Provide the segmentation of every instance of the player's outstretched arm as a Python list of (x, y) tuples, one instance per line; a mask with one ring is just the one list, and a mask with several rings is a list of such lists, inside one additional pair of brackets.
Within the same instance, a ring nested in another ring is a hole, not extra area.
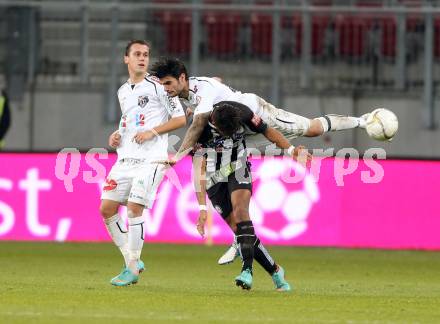
[(141, 144), (146, 141), (151, 139), (156, 136), (167, 133), (182, 127), (186, 125), (186, 116), (180, 116), (178, 117), (174, 117), (170, 119), (165, 123), (153, 128), (153, 129), (142, 132), (138, 132), (133, 138), (136, 143)]
[(280, 148), (287, 150), (289, 154), (293, 159), (297, 160), (299, 156), (304, 157), (305, 161), (309, 161), (312, 159), (312, 155), (306, 150), (304, 146), (293, 147), (289, 142), (280, 132), (275, 129), (271, 127), (267, 127), (266, 131), (264, 132), (264, 136), (270, 141), (275, 144)]
[(185, 126), (186, 124), (186, 117), (184, 116), (180, 116), (178, 117), (174, 117), (169, 120), (165, 123), (158, 126), (154, 128), (154, 131), (159, 134), (164, 134), (172, 131)]
[(210, 112), (206, 112), (208, 113), (203, 113), (195, 115), (192, 123), (188, 129), (186, 133), (182, 143), (178, 151), (173, 160), (170, 164), (174, 164), (185, 156), (192, 150), (200, 136), (204, 128), (208, 123)]
[(197, 199), (199, 206), (199, 216), (197, 224), (197, 229), (201, 236), (203, 237), (205, 233), (204, 226), (206, 222), (207, 218), (206, 188), (206, 159), (202, 156), (198, 156), (196, 154), (193, 158), (193, 163), (194, 185)]

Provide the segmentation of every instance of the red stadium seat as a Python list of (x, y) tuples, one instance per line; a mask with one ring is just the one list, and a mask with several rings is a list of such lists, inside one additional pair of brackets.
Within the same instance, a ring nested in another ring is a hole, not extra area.
[[(252, 53), (263, 56), (270, 56), (272, 52), (272, 15), (259, 15), (255, 14), (251, 16), (252, 46)], [(314, 16), (312, 19), (312, 39), (311, 50), (313, 56), (319, 56), (323, 54), (324, 50), (324, 43), (326, 31), (329, 25), (330, 18), (326, 16)], [(293, 29), (293, 34), (290, 36), (295, 38), (294, 39), (292, 52), (296, 55), (300, 55), (302, 48), (302, 34), (303, 32), (302, 19), (300, 15), (294, 15), (293, 17), (283, 16), (281, 20), (281, 28), (284, 29), (288, 28)]]
[(209, 54), (215, 54), (221, 56), (230, 56), (239, 53), (240, 49), (239, 39), (239, 35), (241, 23), (241, 16), (225, 12), (218, 12), (214, 13), (206, 13), (203, 18), (203, 23), (206, 29), (207, 39), (207, 50)]
[[(272, 51), (272, 15), (268, 14), (252, 13), (250, 18), (251, 32), (251, 51), (254, 55), (267, 58), (271, 55)], [(257, 5), (273, 5), (272, 1), (268, 0), (263, 0), (259, 1), (255, 1)]]
[[(381, 41), (381, 55), (385, 57), (395, 57), (396, 53), (397, 37), (397, 21), (396, 17), (390, 17), (384, 17), (378, 18), (382, 34)], [(421, 17), (414, 16), (406, 18), (406, 33), (413, 33), (418, 32), (418, 30), (422, 25), (423, 21)], [(440, 48), (440, 42), (439, 45)]]
[(251, 45), (252, 53), (257, 55), (264, 56), (270, 56), (272, 51), (272, 15), (252, 14), (251, 17)]
[(163, 25), (165, 29), (166, 37), (166, 44), (165, 48), (168, 53), (178, 55), (189, 55), (191, 48), (191, 15), (183, 13), (174, 13), (168, 12), (164, 17), (163, 21)]
[[(317, 57), (324, 55), (325, 46), (325, 42), (326, 32), (330, 25), (330, 16), (313, 16), (312, 19), (311, 44), (311, 52), (312, 56)], [(302, 51), (302, 39), (303, 29), (301, 15), (297, 15), (293, 17), (293, 19), (296, 33), (295, 34), (296, 41), (295, 52), (300, 55)]]
[(380, 27), (381, 33), (381, 45), (380, 52), (383, 57), (390, 58), (394, 58), (396, 54), (396, 48), (397, 22), (395, 17), (381, 17), (378, 22)]
[(337, 41), (337, 46), (340, 57), (357, 58), (364, 56), (366, 54), (367, 36), (367, 32), (371, 24), (371, 17), (365, 16), (340, 15), (335, 18), (335, 29), (339, 37)]
[[(155, 13), (156, 20), (158, 20), (164, 31), (165, 37), (165, 43), (164, 50), (169, 54), (183, 56), (188, 56), (191, 51), (191, 23), (192, 17), (190, 12), (181, 12), (174, 10), (168, 10)], [(180, 3), (183, 1), (175, 0), (156, 1), (162, 3)]]
[(357, 0), (355, 4), (359, 7), (383, 7), (384, 5), (384, 1), (382, 0)]
[[(239, 54), (240, 50), (239, 38), (241, 23), (241, 18), (240, 14), (230, 12), (218, 11), (208, 12), (203, 13), (202, 21), (206, 34), (206, 49), (208, 54), (220, 57), (230, 57)], [(204, 4), (219, 4), (226, 5), (232, 2), (229, 0), (203, 0)]]

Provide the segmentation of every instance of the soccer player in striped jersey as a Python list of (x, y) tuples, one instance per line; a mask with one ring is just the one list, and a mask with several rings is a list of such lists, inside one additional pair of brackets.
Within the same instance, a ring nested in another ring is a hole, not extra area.
[(273, 128), (268, 126), (263, 120), (246, 106), (237, 102), (229, 101), (224, 101), (216, 104), (200, 137), (194, 155), (195, 176), (197, 188), (197, 197), (200, 208), (200, 214), (197, 227), (200, 234), (204, 235), (204, 224), (206, 220), (206, 193), (212, 202), (213, 206), (235, 233), (241, 257), (243, 261), (241, 274), (235, 278), (236, 284), (244, 289), (251, 289), (253, 280), (253, 273), (252, 269), (254, 259), (265, 269), (272, 278), (276, 289), (280, 291), (290, 291), (291, 287), (284, 277), (284, 269), (276, 263), (255, 234), (252, 222), (249, 216), (249, 206), (252, 190), (252, 181), (250, 167), (247, 159), (246, 138), (251, 134), (261, 134), (266, 137), (268, 141), (287, 151), (292, 158), (297, 159), (300, 154), (304, 154), (304, 158), (310, 160), (312, 156), (301, 146), (294, 148), (282, 134)]
[[(118, 286), (124, 286), (137, 283), (140, 272), (144, 270), (144, 265), (140, 258), (144, 240), (144, 220), (142, 216), (144, 208), (151, 208), (159, 185), (163, 177), (165, 170), (164, 166), (150, 163), (151, 161), (168, 158), (168, 132), (184, 126), (186, 121), (183, 109), (178, 99), (169, 97), (157, 79), (146, 76), (149, 59), (150, 47), (147, 42), (140, 40), (135, 40), (128, 43), (125, 53), (124, 61), (128, 69), (129, 79), (119, 89), (117, 93), (122, 113), (119, 129), (112, 134), (109, 139), (109, 145), (117, 150), (117, 161), (113, 166), (104, 184), (100, 209), (106, 227), (114, 243), (120, 250), (124, 258), (125, 262), (122, 272), (111, 280), (111, 284)], [(128, 217), (128, 230), (118, 213), (119, 205), (126, 205)]]

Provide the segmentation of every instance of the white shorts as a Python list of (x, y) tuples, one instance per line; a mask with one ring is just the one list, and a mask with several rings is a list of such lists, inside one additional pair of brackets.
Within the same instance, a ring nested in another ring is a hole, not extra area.
[(102, 192), (101, 199), (113, 200), (125, 205), (127, 201), (143, 205), (147, 208), (151, 208), (156, 197), (156, 193), (160, 183), (165, 173), (165, 167), (159, 164), (137, 159), (122, 159), (115, 163), (107, 177)]
[[(262, 118), (269, 126), (278, 130), (288, 139), (293, 139), (304, 135), (310, 126), (311, 120), (305, 117), (277, 108), (263, 99), (256, 95), (251, 93), (244, 93), (242, 94), (238, 94), (235, 98), (231, 99), (246, 105), (256, 114)], [(259, 147), (271, 144), (263, 135), (258, 134), (247, 137), (247, 142), (252, 147)]]

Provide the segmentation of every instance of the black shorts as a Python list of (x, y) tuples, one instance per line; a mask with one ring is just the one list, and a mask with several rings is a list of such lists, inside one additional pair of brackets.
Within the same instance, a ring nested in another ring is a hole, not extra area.
[(241, 189), (246, 189), (252, 192), (252, 179), (250, 169), (250, 164), (248, 163), (246, 169), (241, 169), (229, 175), (227, 181), (217, 183), (207, 190), (207, 193), (209, 198), (217, 212), (221, 215), (223, 219), (227, 218), (231, 213), (233, 209), (231, 199), (231, 195), (233, 191)]

